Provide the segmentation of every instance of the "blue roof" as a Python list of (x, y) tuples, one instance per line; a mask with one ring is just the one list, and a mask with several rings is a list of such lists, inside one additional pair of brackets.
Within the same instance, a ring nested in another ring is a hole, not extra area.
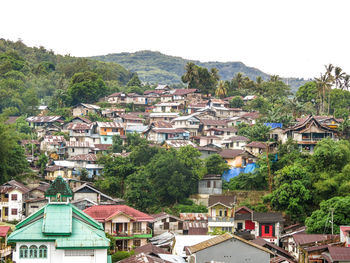
[(282, 128), (283, 126), (283, 124), (281, 123), (264, 123), (264, 125), (271, 128), (271, 129), (278, 128)]

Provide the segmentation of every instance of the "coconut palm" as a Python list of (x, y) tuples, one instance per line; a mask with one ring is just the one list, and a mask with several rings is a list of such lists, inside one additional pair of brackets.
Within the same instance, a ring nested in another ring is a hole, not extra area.
[(187, 88), (195, 88), (196, 83), (198, 79), (198, 77), (197, 66), (192, 62), (188, 62), (185, 67), (185, 73), (182, 77), (182, 81), (185, 83), (188, 83)]
[[(325, 112), (325, 108), (326, 92), (327, 90), (330, 94), (331, 86), (332, 88), (333, 79), (332, 79), (330, 74), (327, 74), (328, 70), (325, 74), (321, 74), (320, 77), (321, 78), (315, 78), (316, 83), (318, 90), (321, 103), (321, 110), (323, 114)], [(329, 110), (328, 108), (328, 112), (329, 114)], [(328, 103), (330, 102), (329, 100)]]
[(242, 73), (239, 72), (235, 75), (234, 80), (236, 81), (238, 90), (242, 88), (244, 84), (244, 78)]
[(219, 81), (216, 89), (215, 94), (217, 97), (222, 98), (226, 97), (227, 93), (227, 89), (224, 81), (220, 80), (222, 81)]
[(348, 90), (350, 86), (350, 75), (345, 75), (344, 79), (343, 77), (342, 89), (346, 89)]
[(346, 77), (346, 73), (342, 71), (343, 70), (339, 67), (335, 67), (334, 72), (334, 79), (336, 87), (337, 88), (339, 88), (344, 89), (343, 82), (344, 78)]

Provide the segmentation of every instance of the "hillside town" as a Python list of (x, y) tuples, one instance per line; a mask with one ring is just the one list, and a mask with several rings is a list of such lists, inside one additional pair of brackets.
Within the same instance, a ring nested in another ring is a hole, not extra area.
[[(47, 115), (51, 110), (46, 106), (39, 106), (37, 115), (26, 117), (25, 122), (34, 134), (35, 139), (19, 141), (35, 177), (22, 183), (13, 179), (0, 186), (1, 199), (0, 208), (1, 260), (10, 259), (15, 263), (28, 262), (33, 259), (37, 262), (194, 262), (261, 262), (265, 263), (310, 262), (350, 262), (350, 225), (333, 225), (334, 219), (330, 217), (331, 233), (310, 233), (302, 220), (295, 220), (292, 214), (272, 207), (265, 211), (244, 202), (239, 191), (231, 191), (226, 185), (243, 175), (255, 174), (266, 161), (269, 170), (280, 154), (281, 146), (293, 144), (298, 152), (313, 155), (321, 141), (330, 141), (333, 145), (343, 138), (344, 134), (339, 131), (345, 120), (328, 115), (306, 115), (292, 120), (288, 126), (281, 122), (261, 122), (261, 112), (231, 107), (232, 96), (220, 98), (203, 94), (196, 89), (175, 89), (165, 85), (159, 85), (151, 90), (147, 90), (142, 94), (117, 92), (102, 98), (97, 104), (79, 103), (70, 108), (72, 117)], [(188, 197), (193, 204), (203, 207), (206, 212), (190, 211), (175, 213), (160, 211), (154, 214), (150, 213), (151, 207), (139, 209), (116, 193), (106, 192), (100, 187), (110, 163), (101, 161), (104, 157), (127, 159), (134, 153), (127, 147), (132, 139), (145, 141), (150, 149), (160, 149), (179, 152), (184, 149), (195, 149), (202, 161), (217, 155), (226, 168), (209, 170), (196, 182), (196, 190)], [(254, 141), (238, 132), (243, 127), (257, 127), (261, 125), (266, 128), (266, 139)], [(248, 95), (241, 98), (243, 107), (256, 99), (257, 95)], [(13, 125), (19, 117), (9, 116), (5, 125)], [(268, 188), (272, 187), (272, 173), (268, 171)], [(262, 202), (262, 195), (259, 195), (257, 204)], [(132, 105), (131, 109), (125, 105)]]

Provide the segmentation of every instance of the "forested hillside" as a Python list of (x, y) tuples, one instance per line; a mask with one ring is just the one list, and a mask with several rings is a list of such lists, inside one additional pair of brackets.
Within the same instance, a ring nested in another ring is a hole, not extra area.
[[(124, 53), (110, 54), (103, 56), (95, 56), (90, 58), (107, 62), (115, 62), (134, 72), (137, 72), (142, 81), (151, 83), (174, 84), (181, 83), (181, 77), (185, 71), (185, 66), (188, 62), (192, 62), (196, 65), (210, 69), (211, 68), (216, 68), (219, 70), (219, 74), (223, 80), (230, 80), (239, 72), (243, 73), (246, 76), (253, 80), (260, 76), (265, 80), (270, 79), (269, 75), (255, 68), (246, 66), (243, 62), (206, 62), (194, 61), (172, 56), (165, 55), (159, 52), (147, 51), (141, 51), (133, 53)], [(306, 81), (303, 79), (293, 78), (289, 78), (288, 83), (294, 92), (296, 91), (299, 86), (303, 85)], [(282, 79), (286, 82), (288, 80)]]
[(20, 41), (16, 42), (0, 39), (0, 114), (6, 108), (11, 115), (31, 114), (39, 103), (50, 104), (57, 94), (61, 95), (68, 92), (68, 88), (75, 74), (83, 72), (90, 72), (84, 76), (92, 80), (102, 79), (106, 87), (103, 96), (115, 90), (120, 86), (126, 84), (132, 76), (132, 73), (116, 63), (107, 63), (89, 59), (58, 55), (54, 54), (53, 50), (48, 50), (43, 47), (28, 47)]

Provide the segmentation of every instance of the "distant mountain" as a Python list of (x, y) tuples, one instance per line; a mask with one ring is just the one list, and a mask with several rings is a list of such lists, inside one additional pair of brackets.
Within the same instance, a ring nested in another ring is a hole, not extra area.
[[(139, 51), (134, 53), (120, 53), (89, 57), (92, 59), (108, 62), (116, 62), (132, 72), (137, 72), (142, 81), (155, 84), (172, 84), (181, 83), (181, 77), (184, 73), (184, 68), (187, 63), (192, 62), (198, 65), (209, 69), (214, 67), (218, 69), (222, 80), (231, 80), (236, 73), (240, 72), (249, 77), (250, 79), (254, 80), (260, 75), (265, 81), (270, 77), (269, 75), (256, 68), (246, 66), (243, 62), (203, 62), (184, 59), (180, 57), (165, 55), (159, 52), (147, 51)], [(288, 80), (284, 79), (291, 87), (293, 91), (306, 82), (306, 80), (299, 78), (288, 78)]]

